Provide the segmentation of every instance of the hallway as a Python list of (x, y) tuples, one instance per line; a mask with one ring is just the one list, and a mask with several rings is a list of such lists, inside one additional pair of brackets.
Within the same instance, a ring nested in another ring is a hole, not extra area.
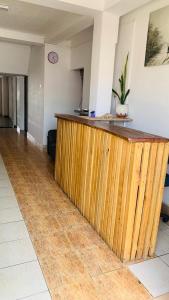
[[(0, 151), (6, 167), (28, 230), (44, 275), (48, 287), (53, 300), (91, 300), (95, 299), (104, 300), (148, 300), (152, 298), (144, 288), (132, 275), (127, 269), (108, 248), (91, 227), (56, 184), (53, 178), (53, 165), (48, 159), (47, 155), (39, 150), (29, 142), (22, 135), (18, 135), (14, 129), (0, 129)], [(43, 299), (36, 296), (25, 298), (5, 298), (0, 295), (0, 299), (7, 300), (23, 299), (34, 300)], [(21, 282), (21, 274), (18, 274), (17, 282)]]
[(30, 295), (37, 295), (37, 299), (50, 300), (50, 296), (41, 270), (34, 250), (26, 227), (22, 216), (18, 206), (17, 201), (2, 159), (0, 155), (0, 279), (0, 299), (18, 299), (26, 297)]
[(0, 116), (0, 128), (12, 128), (13, 126), (12, 120), (8, 117), (6, 117)]

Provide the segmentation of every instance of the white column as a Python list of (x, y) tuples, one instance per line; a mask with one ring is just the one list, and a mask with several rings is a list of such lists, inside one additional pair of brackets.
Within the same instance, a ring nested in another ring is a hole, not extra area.
[(94, 20), (93, 46), (92, 53), (91, 75), (90, 94), (89, 107), (90, 111), (94, 110), (97, 116), (107, 113), (110, 113), (111, 108), (112, 90), (113, 77), (114, 69), (115, 49), (117, 41), (118, 35), (119, 21), (119, 17), (114, 15), (109, 12), (104, 12), (97, 15)]

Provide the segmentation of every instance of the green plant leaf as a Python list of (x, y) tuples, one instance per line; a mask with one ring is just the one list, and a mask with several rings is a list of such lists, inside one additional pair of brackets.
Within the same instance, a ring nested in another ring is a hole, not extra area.
[(118, 97), (121, 104), (123, 105), (125, 103), (126, 99), (128, 96), (130, 92), (130, 90), (127, 90), (126, 92), (126, 87), (127, 75), (128, 61), (129, 57), (129, 53), (128, 52), (126, 59), (122, 73), (119, 79), (120, 89), (120, 93), (118, 93), (114, 90), (112, 90), (114, 94)]
[(120, 97), (118, 93), (113, 89), (112, 90), (113, 94), (119, 98), (120, 101)]
[(130, 89), (128, 89), (125, 95), (125, 102), (130, 92)]

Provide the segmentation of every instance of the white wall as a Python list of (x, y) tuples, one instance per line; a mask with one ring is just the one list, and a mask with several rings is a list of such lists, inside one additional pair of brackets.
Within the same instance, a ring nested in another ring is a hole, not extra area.
[(83, 108), (89, 108), (89, 102), (90, 88), (91, 70), (91, 66), (92, 46), (93, 32), (93, 28), (88, 28), (88, 29), (81, 32), (73, 37), (71, 41), (71, 69), (77, 69), (84, 68), (84, 73), (83, 92)]
[[(116, 61), (114, 84), (114, 88), (118, 86), (118, 78), (127, 53), (129, 50), (130, 55), (128, 72), (129, 70), (128, 85), (131, 89), (131, 93), (128, 100), (130, 115), (134, 121), (128, 126), (134, 128), (168, 137), (169, 137), (169, 65), (149, 67), (144, 67), (145, 54), (149, 19), (149, 14), (153, 11), (162, 7), (162, 6), (169, 5), (169, 0), (160, 0), (150, 4), (126, 16), (121, 19), (119, 35), (119, 42), (117, 46)], [(164, 203), (169, 205), (169, 188), (166, 188), (164, 195)]]
[(30, 46), (25, 45), (21, 45), (12, 43), (0, 42), (0, 73), (20, 74), (22, 74), (24, 75), (28, 73), (28, 69), (30, 52)]
[[(58, 46), (54, 45), (46, 44), (45, 47), (45, 61), (44, 94), (44, 130), (43, 143), (46, 144), (48, 130), (56, 128), (56, 120), (54, 117), (54, 113), (67, 113), (74, 114), (74, 108), (78, 107), (79, 103), (80, 95), (80, 85), (76, 83), (79, 82), (79, 74), (76, 72), (71, 70), (71, 64), (70, 66), (71, 58), (71, 48), (64, 44)], [(48, 53), (51, 51), (56, 51), (59, 56), (59, 61), (57, 64), (53, 64), (49, 63), (48, 58)]]
[[(74, 114), (74, 109), (79, 107), (81, 95), (81, 85), (79, 73), (74, 70), (81, 68), (85, 68), (84, 85), (83, 93), (84, 97), (83, 107), (88, 107), (89, 102), (90, 80), (90, 70), (92, 46), (92, 28), (79, 34), (74, 37), (71, 42), (71, 48), (69, 43), (64, 43), (56, 46), (56, 45), (45, 44), (45, 47), (32, 46), (31, 50), (28, 75), (29, 75), (28, 88), (28, 132), (39, 145), (46, 145), (47, 141), (47, 134), (50, 129), (56, 129), (56, 118), (54, 118), (54, 113), (67, 113)], [(48, 58), (48, 53), (51, 51), (56, 51), (59, 56), (59, 62), (56, 64), (49, 63)]]
[[(28, 95), (28, 133), (34, 138), (35, 142), (41, 145), (46, 145), (47, 141), (47, 134), (50, 129), (56, 129), (56, 118), (54, 118), (54, 113), (67, 113), (74, 114), (74, 109), (78, 107), (81, 93), (80, 86), (80, 78), (77, 72), (71, 70), (71, 48), (67, 44), (57, 45), (59, 46), (47, 44), (46, 43), (45, 48), (36, 46), (32, 46), (31, 51), (29, 68)], [(59, 62), (56, 64), (49, 63), (48, 58), (48, 53), (51, 51), (56, 51), (59, 56)]]
[(154, 67), (144, 67), (144, 63), (146, 47), (147, 35), (149, 19), (149, 14), (153, 11), (162, 7), (162, 6), (169, 5), (169, 0), (160, 0), (150, 4), (125, 16), (121, 19), (119, 35), (119, 43), (117, 49), (115, 74), (114, 87), (117, 88), (117, 80), (119, 76), (122, 64), (124, 62), (126, 53), (130, 51), (129, 74), (129, 81), (128, 83), (131, 89), (131, 93), (129, 97), (129, 105), (130, 115), (134, 121), (129, 126), (134, 128), (169, 137), (169, 65)]
[(29, 67), (29, 70), (28, 75), (29, 73), (28, 82), (28, 132), (36, 141), (38, 143), (41, 145), (43, 144), (43, 133), (44, 111), (44, 47), (34, 46), (32, 46), (31, 51)]

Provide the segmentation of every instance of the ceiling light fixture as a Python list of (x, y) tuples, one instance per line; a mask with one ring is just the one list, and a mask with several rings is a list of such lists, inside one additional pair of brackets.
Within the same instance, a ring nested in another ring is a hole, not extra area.
[(3, 10), (8, 11), (9, 7), (10, 6), (6, 5), (0, 4), (0, 10)]

